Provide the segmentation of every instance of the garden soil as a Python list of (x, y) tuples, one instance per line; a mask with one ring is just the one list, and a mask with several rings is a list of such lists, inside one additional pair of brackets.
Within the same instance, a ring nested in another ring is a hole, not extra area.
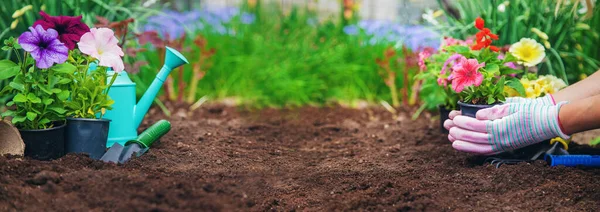
[[(409, 119), (410, 112), (402, 112), (396, 117), (381, 109), (305, 108), (279, 110), (271, 109), (252, 111), (211, 104), (192, 113), (181, 110), (169, 118), (174, 128), (146, 154), (124, 165), (106, 164), (83, 155), (69, 155), (54, 161), (44, 162), (14, 157), (0, 157), (0, 211), (272, 211), (335, 211), (358, 210), (391, 211), (597, 211), (600, 206), (600, 170), (582, 168), (550, 167), (542, 161), (497, 167), (484, 163), (482, 158), (458, 152), (452, 148), (445, 135), (440, 134), (435, 115), (427, 114), (415, 121)], [(145, 120), (141, 129), (164, 117), (154, 108), (151, 117)], [(596, 150), (585, 146), (575, 146), (573, 151), (592, 152)]]

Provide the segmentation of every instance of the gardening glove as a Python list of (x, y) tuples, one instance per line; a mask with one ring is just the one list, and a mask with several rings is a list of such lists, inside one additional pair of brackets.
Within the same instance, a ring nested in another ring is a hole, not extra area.
[(455, 114), (452, 118), (448, 137), (454, 148), (460, 151), (483, 155), (491, 155), (511, 150), (517, 149), (553, 138), (558, 137), (565, 139), (570, 139), (570, 136), (565, 134), (561, 129), (558, 115), (560, 108), (568, 102), (561, 102), (556, 105), (546, 105), (535, 103), (512, 103), (501, 105), (478, 111), (475, 118)]
[(516, 97), (512, 97), (506, 98), (505, 104), (506, 103), (536, 103), (544, 105), (555, 105), (555, 101), (552, 95), (550, 94), (546, 94), (545, 96), (536, 98), (530, 98)]
[[(506, 98), (505, 104), (506, 103), (508, 104), (513, 103), (534, 103), (551, 106), (556, 104), (553, 96), (550, 94), (548, 94), (543, 97), (534, 98), (512, 97)], [(456, 116), (461, 115), (461, 111), (451, 111), (449, 114), (449, 119), (444, 122), (443, 126), (448, 130), (455, 125), (453, 124), (452, 119)]]

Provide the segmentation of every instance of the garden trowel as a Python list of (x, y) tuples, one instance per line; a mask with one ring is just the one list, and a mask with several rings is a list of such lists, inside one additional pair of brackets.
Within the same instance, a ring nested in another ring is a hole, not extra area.
[(145, 153), (150, 148), (151, 144), (167, 133), (171, 128), (171, 124), (165, 120), (160, 120), (140, 134), (136, 139), (126, 142), (124, 146), (116, 143), (102, 156), (100, 160), (107, 162), (112, 162), (122, 164), (129, 160), (135, 154), (136, 157), (138, 157)]

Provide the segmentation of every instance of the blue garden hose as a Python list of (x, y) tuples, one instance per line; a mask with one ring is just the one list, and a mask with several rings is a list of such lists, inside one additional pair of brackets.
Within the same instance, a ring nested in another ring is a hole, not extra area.
[(600, 167), (600, 155), (552, 155), (546, 154), (545, 159), (550, 165), (551, 166), (558, 166), (560, 165), (568, 167), (580, 166), (591, 167)]

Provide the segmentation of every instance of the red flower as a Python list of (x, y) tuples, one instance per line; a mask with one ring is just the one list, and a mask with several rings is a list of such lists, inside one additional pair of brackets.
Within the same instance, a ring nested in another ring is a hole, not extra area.
[(57, 31), (59, 35), (59, 40), (70, 50), (74, 49), (76, 44), (80, 39), (83, 34), (90, 31), (89, 27), (81, 21), (82, 16), (73, 17), (69, 16), (51, 16), (47, 14), (43, 11), (40, 11), (40, 15), (44, 18), (34, 22), (33, 26), (40, 25), (45, 29), (51, 28)]
[(499, 51), (499, 48), (495, 46), (491, 45), (492, 41), (493, 40), (497, 40), (499, 39), (498, 35), (492, 33), (490, 29), (484, 27), (484, 20), (478, 17), (475, 21), (475, 27), (480, 30), (476, 35), (475, 43), (476, 44), (471, 47), (472, 50), (480, 50), (489, 47), (490, 49), (491, 50), (496, 52)]
[(477, 17), (475, 21), (475, 27), (480, 30), (483, 30), (484, 26), (484, 22), (485, 23), (483, 19), (479, 17)]

